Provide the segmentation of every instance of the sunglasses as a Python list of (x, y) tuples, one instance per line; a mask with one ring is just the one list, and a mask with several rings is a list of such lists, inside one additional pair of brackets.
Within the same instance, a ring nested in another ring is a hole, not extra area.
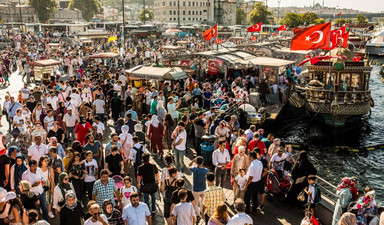
[(62, 180), (68, 180), (70, 178), (66, 177)]

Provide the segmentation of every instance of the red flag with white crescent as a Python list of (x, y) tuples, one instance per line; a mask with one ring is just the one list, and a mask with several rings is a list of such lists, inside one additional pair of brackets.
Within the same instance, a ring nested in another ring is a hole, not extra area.
[(286, 31), (287, 26), (286, 25), (286, 24), (283, 25), (278, 28), (278, 31)]
[(258, 23), (253, 25), (247, 28), (248, 32), (254, 32), (261, 31), (262, 23), (260, 22)]
[(329, 35), (330, 33), (331, 23), (330, 22), (326, 23), (302, 28), (293, 28), (294, 36), (291, 40), (291, 45), (290, 50), (300, 50), (321, 49), (329, 49), (330, 47), (330, 43), (329, 45), (330, 39)]
[(217, 32), (218, 32), (217, 28), (217, 24), (214, 25), (214, 26), (204, 32), (202, 35), (206, 41), (208, 41), (212, 39), (213, 37), (217, 37)]
[(257, 39), (256, 36), (252, 36), (251, 39), (253, 41)]

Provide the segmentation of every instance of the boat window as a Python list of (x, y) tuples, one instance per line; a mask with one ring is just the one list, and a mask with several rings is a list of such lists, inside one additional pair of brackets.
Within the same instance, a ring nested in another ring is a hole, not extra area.
[(349, 88), (350, 80), (350, 74), (342, 74), (341, 77), (340, 87), (340, 91), (347, 91), (351, 88)]
[(331, 76), (328, 72), (326, 75), (327, 76), (326, 79), (326, 83), (325, 88), (328, 90), (333, 90), (334, 88), (335, 77), (335, 73), (331, 73)]
[(351, 84), (353, 92), (354, 91), (360, 91), (361, 89), (361, 75), (359, 74), (352, 74), (352, 84)]

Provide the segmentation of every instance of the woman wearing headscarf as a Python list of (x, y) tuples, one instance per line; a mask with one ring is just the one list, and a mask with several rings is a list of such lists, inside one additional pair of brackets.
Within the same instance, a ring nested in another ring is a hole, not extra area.
[(301, 151), (299, 155), (298, 161), (294, 164), (292, 171), (292, 179), (293, 181), (288, 193), (286, 200), (287, 204), (294, 206), (298, 208), (302, 208), (304, 203), (301, 202), (297, 200), (297, 197), (302, 190), (306, 187), (308, 186), (308, 182), (307, 177), (310, 175), (316, 175), (317, 171), (313, 164), (309, 161), (307, 152), (305, 151)]
[(17, 195), (20, 195), (21, 193), (19, 186), (19, 184), (22, 179), (22, 174), (28, 169), (26, 165), (24, 163), (24, 158), (22, 154), (17, 154), (16, 157), (16, 163), (11, 167), (10, 174), (10, 180), (11, 190), (16, 192)]
[(64, 127), (63, 120), (64, 115), (67, 113), (67, 110), (65, 106), (64, 102), (59, 102), (59, 106), (56, 110), (56, 117), (60, 127)]
[(163, 100), (159, 100), (157, 104), (157, 116), (160, 123), (163, 124), (163, 121), (165, 116), (167, 112), (165, 108), (164, 107), (164, 102)]
[(268, 162), (269, 163), (272, 156), (276, 153), (277, 153), (279, 146), (280, 148), (281, 140), (279, 138), (275, 138), (273, 141), (273, 142), (270, 146), (268, 150), (268, 155), (267, 153), (266, 158)]
[(120, 139), (120, 142), (122, 146), (123, 150), (125, 154), (125, 161), (124, 159), (125, 165), (124, 167), (127, 173), (129, 170), (128, 165), (128, 157), (130, 156), (130, 152), (131, 148), (133, 145), (132, 135), (129, 132), (129, 126), (127, 125), (123, 125), (121, 129), (122, 131), (123, 132), (119, 135)]
[(336, 224), (339, 225), (355, 225), (356, 223), (356, 215), (352, 213), (348, 212), (347, 212), (343, 214), (340, 219), (338, 223)]
[(378, 212), (377, 211), (375, 201), (375, 197), (376, 195), (374, 190), (367, 192), (363, 197), (358, 198), (356, 205), (352, 208), (356, 210), (357, 210), (356, 225), (369, 225), (368, 220), (376, 216)]
[(339, 221), (342, 214), (346, 212), (349, 205), (352, 200), (352, 194), (350, 188), (352, 187), (353, 183), (351, 179), (347, 177), (343, 178), (341, 183), (337, 186), (336, 193), (338, 198), (334, 209), (332, 225), (337, 225)]
[[(232, 160), (231, 164), (231, 166), (232, 164), (230, 173), (231, 175), (231, 185), (235, 177), (239, 174), (239, 170), (242, 168), (243, 168), (247, 169), (250, 165), (249, 158), (245, 153), (245, 147), (243, 146), (239, 146), (238, 150), (238, 154), (235, 155)], [(234, 193), (236, 193), (236, 185), (234, 185)]]
[(59, 176), (59, 184), (54, 188), (53, 203), (53, 207), (55, 210), (57, 216), (59, 212), (61, 207), (63, 207), (65, 203), (65, 199), (64, 198), (67, 192), (69, 191), (75, 192), (73, 185), (69, 182), (69, 177), (67, 173), (66, 172), (62, 172)]
[(149, 127), (148, 132), (149, 139), (151, 142), (151, 149), (156, 156), (158, 155), (157, 150), (159, 151), (159, 154), (162, 158), (163, 154), (163, 147), (162, 143), (163, 129), (162, 125), (160, 124), (157, 116), (155, 115), (153, 115), (151, 119), (151, 123)]
[(113, 225), (124, 225), (124, 221), (123, 221), (121, 212), (117, 209), (113, 207), (113, 204), (111, 200), (109, 199), (105, 199), (102, 205), (102, 209), (103, 213), (107, 218), (108, 222), (108, 224)]
[(82, 225), (82, 218), (84, 218), (84, 211), (83, 211), (80, 203), (76, 198), (75, 193), (71, 191), (68, 191), (65, 196), (65, 206), (62, 207), (60, 211), (60, 225)]
[(117, 121), (120, 116), (120, 112), (122, 107), (122, 100), (118, 97), (117, 92), (114, 92), (113, 94), (113, 98), (111, 100), (111, 104), (110, 108), (112, 112), (112, 118), (115, 120), (113, 121)]
[(81, 143), (79, 144), (84, 145), (87, 143), (86, 138), (86, 134), (87, 136), (88, 132), (92, 132), (92, 127), (90, 123), (86, 122), (86, 118), (84, 116), (80, 116), (80, 122), (76, 124), (75, 129), (76, 139)]

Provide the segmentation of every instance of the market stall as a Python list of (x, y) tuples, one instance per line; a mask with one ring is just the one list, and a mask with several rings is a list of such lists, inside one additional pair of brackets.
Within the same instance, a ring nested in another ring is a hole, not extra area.
[(34, 70), (34, 80), (35, 82), (48, 83), (50, 82), (51, 76), (56, 76), (54, 66), (61, 64), (59, 61), (52, 59), (45, 59), (47, 60), (43, 60), (35, 61), (31, 63), (34, 67), (33, 72)]
[(96, 53), (88, 57), (91, 59), (100, 59), (98, 58), (103, 59), (112, 58), (116, 58), (120, 56), (120, 54), (112, 52), (105, 52), (101, 53)]

